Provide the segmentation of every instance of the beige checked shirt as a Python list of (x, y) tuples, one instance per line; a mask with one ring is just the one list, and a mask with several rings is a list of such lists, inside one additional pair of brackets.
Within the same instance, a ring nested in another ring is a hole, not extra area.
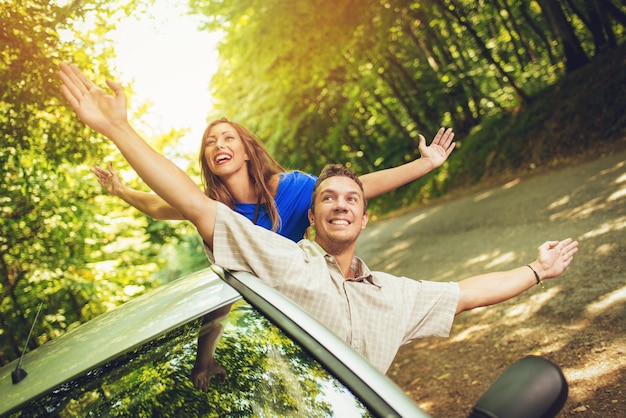
[(368, 359), (377, 368), (384, 373), (391, 364), (400, 346), (416, 338), (428, 336), (438, 336), (447, 337), (451, 328), (459, 298), (459, 285), (453, 282), (444, 283), (413, 280), (405, 277), (397, 277), (381, 272), (371, 272), (364, 262), (357, 257), (353, 258), (352, 266), (356, 279), (344, 278), (334, 258), (328, 254), (315, 242), (305, 239), (296, 244), (290, 240), (256, 225), (223, 205), (219, 203), (215, 228), (213, 252), (206, 248), (210, 261), (229, 270), (250, 272), (292, 300)]

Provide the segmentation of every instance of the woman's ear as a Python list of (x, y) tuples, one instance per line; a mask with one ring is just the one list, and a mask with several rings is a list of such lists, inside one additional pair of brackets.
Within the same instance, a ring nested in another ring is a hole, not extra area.
[(313, 226), (315, 223), (313, 213), (310, 208), (308, 211), (308, 217), (310, 225)]

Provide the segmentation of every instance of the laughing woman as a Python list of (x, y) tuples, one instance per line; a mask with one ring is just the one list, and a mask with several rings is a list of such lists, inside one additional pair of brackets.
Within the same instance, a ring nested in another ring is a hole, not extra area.
[[(302, 239), (309, 225), (307, 213), (316, 176), (297, 171), (286, 171), (269, 153), (260, 140), (242, 125), (224, 118), (211, 122), (204, 132), (199, 157), (205, 194), (239, 212), (258, 225), (272, 230), (294, 241)], [(373, 172), (360, 176), (368, 199), (378, 196), (410, 182), (441, 166), (455, 147), (454, 134), (451, 129), (441, 128), (430, 145), (426, 145), (425, 139), (421, 134), (419, 149), (421, 158), (397, 167)], [(107, 170), (96, 166), (92, 170), (102, 186), (111, 194), (117, 196), (144, 213), (156, 219), (165, 220), (183, 220), (183, 216), (156, 194), (138, 191), (122, 184), (116, 172), (110, 164)]]

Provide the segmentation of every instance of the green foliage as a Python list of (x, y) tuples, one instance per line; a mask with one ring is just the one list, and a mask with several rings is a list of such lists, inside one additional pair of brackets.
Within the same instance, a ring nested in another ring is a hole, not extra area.
[[(284, 166), (316, 173), (328, 162), (344, 162), (359, 174), (399, 165), (418, 157), (417, 136), (420, 132), (430, 139), (441, 125), (454, 127), (458, 138), (462, 138), (487, 119), (501, 113), (525, 108), (543, 90), (587, 62), (602, 50), (614, 49), (624, 37), (624, 8), (616, 1), (561, 1), (553, 2), (502, 0), (493, 2), (461, 0), (356, 2), (345, 0), (333, 2), (312, 1), (252, 0), (233, 2), (194, 0), (190, 3), (195, 12), (206, 16), (206, 30), (221, 30), (225, 34), (220, 48), (220, 67), (213, 80), (213, 92), (218, 102), (218, 113), (243, 123), (257, 133)], [(431, 176), (427, 183), (419, 182), (373, 202), (373, 210), (385, 211), (443, 193), (452, 174), (438, 177)]]
[[(70, 10), (44, 6), (34, 3), (2, 2), (0, 6), (3, 15), (0, 37), (3, 41), (0, 68), (3, 89), (0, 104), (0, 134), (3, 146), (0, 152), (0, 199), (3, 217), (0, 222), (0, 271), (2, 318), (2, 364), (6, 356), (11, 357), (18, 355), (29, 327), (27, 316), (38, 305), (37, 300), (46, 297), (54, 297), (56, 307), (64, 305), (51, 328), (66, 328), (77, 320), (77, 314), (89, 298), (81, 291), (80, 270), (89, 249), (81, 238), (86, 235), (85, 214), (89, 209), (85, 198), (88, 191), (78, 185), (81, 178), (71, 166), (81, 160), (81, 154), (94, 151), (96, 144), (89, 140), (66, 141), (67, 136), (83, 137), (84, 128), (62, 113), (60, 93), (55, 81), (53, 62), (63, 56), (56, 28), (64, 23)], [(65, 285), (59, 286), (66, 274), (71, 278)]]
[[(618, 0), (524, 1), (512, 0), (484, 1), (454, 0), (374, 2), (289, 0), (192, 0), (189, 7), (206, 17), (206, 29), (223, 32), (219, 70), (212, 82), (218, 106), (214, 113), (239, 121), (257, 133), (284, 166), (316, 173), (327, 162), (344, 162), (359, 174), (394, 166), (416, 159), (419, 132), (430, 139), (441, 125), (454, 127), (459, 146), (448, 162), (435, 173), (370, 202), (372, 213), (383, 213), (441, 196), (449, 189), (557, 161), (561, 155), (575, 153), (624, 134), (625, 82), (623, 72), (625, 8)], [(125, 168), (114, 148), (83, 125), (63, 104), (55, 71), (61, 59), (77, 63), (100, 84), (111, 73), (106, 60), (114, 54), (105, 36), (120, 16), (149, 10), (150, 0), (111, 2), (100, 0), (54, 4), (49, 2), (8, 0), (0, 3), (0, 141), (0, 365), (18, 357), (40, 300), (44, 298), (43, 321), (36, 330), (30, 349), (142, 292), (207, 264), (201, 245), (189, 224), (153, 221), (114, 198), (104, 196), (87, 168), (113, 161), (118, 171)], [(156, 139), (162, 150), (181, 133), (172, 131)]]
[[(168, 244), (163, 247), (158, 257), (164, 260), (166, 265), (152, 276), (153, 279), (163, 283), (175, 280), (183, 276), (208, 267), (210, 264), (204, 251), (202, 240), (193, 228), (189, 227), (176, 233), (177, 240), (169, 240)], [(165, 222), (156, 222), (162, 224)]]
[(151, 237), (162, 234), (164, 242), (175, 234), (150, 229), (145, 218), (134, 213), (112, 221), (103, 214), (120, 212), (121, 205), (101, 197), (100, 187), (87, 169), (113, 150), (65, 108), (56, 73), (60, 60), (87, 64), (103, 78), (110, 75), (104, 59), (112, 54), (109, 43), (102, 37), (111, 29), (114, 18), (131, 10), (123, 1), (113, 4), (104, 1), (74, 2), (61, 6), (48, 2), (5, 1), (0, 3), (0, 78), (2, 87), (0, 93), (0, 212), (0, 365), (20, 356), (39, 301), (45, 300), (40, 323), (36, 327), (30, 349), (46, 341), (126, 300), (136, 293), (153, 286), (148, 276), (160, 266), (154, 260), (161, 247), (147, 244)]
[(107, 363), (64, 385), (62, 390), (54, 391), (31, 405), (23, 412), (29, 416), (41, 416), (50, 411), (63, 416), (122, 416), (249, 417), (290, 417), (295, 416), (318, 417), (338, 416), (341, 411), (333, 411), (332, 398), (325, 396), (340, 385), (314, 360), (279, 329), (245, 303), (239, 302), (233, 306), (225, 325), (225, 330), (217, 345), (216, 358), (228, 371), (224, 383), (213, 379), (206, 393), (194, 389), (190, 378), (196, 355), (196, 342), (200, 321), (194, 321)]

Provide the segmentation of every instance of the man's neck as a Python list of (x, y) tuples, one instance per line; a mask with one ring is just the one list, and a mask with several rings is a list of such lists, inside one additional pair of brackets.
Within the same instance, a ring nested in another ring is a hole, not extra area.
[[(342, 247), (337, 246), (334, 248), (324, 248), (324, 246), (316, 240), (319, 246), (330, 255), (333, 256), (345, 278), (354, 278), (354, 273), (351, 269), (355, 248), (355, 244), (340, 246)], [(330, 247), (327, 244), (326, 247)]]
[(338, 264), (343, 274), (344, 278), (355, 278), (354, 273), (351, 268), (352, 265), (353, 253), (348, 254), (343, 254), (339, 257), (335, 256), (334, 257)]

